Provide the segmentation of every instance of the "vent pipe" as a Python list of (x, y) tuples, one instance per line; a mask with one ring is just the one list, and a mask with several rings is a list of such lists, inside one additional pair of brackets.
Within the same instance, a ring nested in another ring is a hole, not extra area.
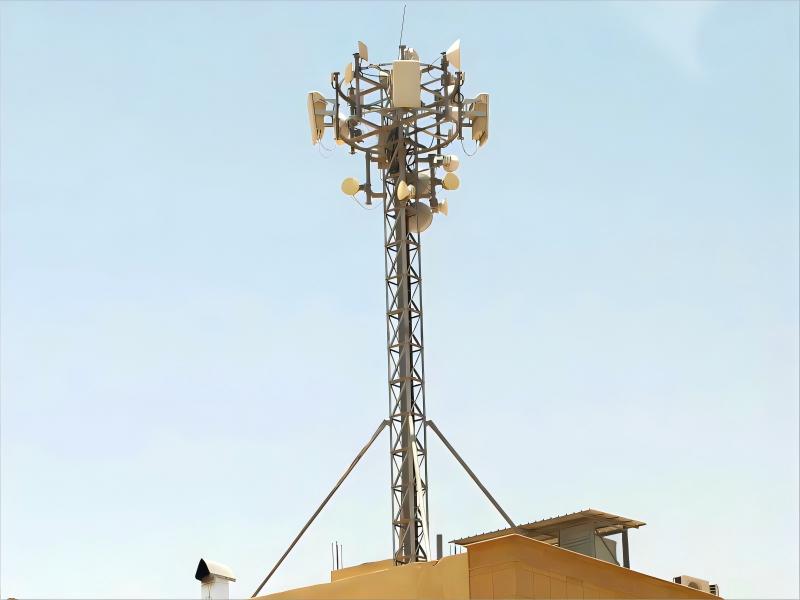
[(225, 565), (208, 560), (200, 559), (195, 575), (195, 578), (201, 582), (201, 600), (229, 600), (229, 583), (236, 580), (235, 576), (230, 568)]

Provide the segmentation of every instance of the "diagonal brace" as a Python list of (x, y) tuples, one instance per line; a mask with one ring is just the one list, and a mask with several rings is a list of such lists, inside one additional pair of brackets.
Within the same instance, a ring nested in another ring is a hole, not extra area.
[(517, 526), (481, 482), (470, 468), (444, 436), (432, 420), (428, 420), (426, 423), (435, 433), (455, 458), (492, 504), (512, 529), (518, 529)]
[(267, 575), (252, 595), (251, 598), (256, 597), (261, 590), (279, 567), (303, 535), (323, 509), (372, 444), (380, 434), (389, 424), (389, 420), (383, 420), (370, 439), (359, 452), (350, 465), (320, 505), (307, 522), (272, 569)]

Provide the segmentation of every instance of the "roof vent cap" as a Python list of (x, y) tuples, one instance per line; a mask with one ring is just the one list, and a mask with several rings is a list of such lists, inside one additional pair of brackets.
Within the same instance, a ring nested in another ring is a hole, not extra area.
[(201, 582), (201, 600), (229, 600), (229, 583), (237, 581), (233, 572), (228, 566), (212, 561), (201, 558), (196, 570), (195, 578)]

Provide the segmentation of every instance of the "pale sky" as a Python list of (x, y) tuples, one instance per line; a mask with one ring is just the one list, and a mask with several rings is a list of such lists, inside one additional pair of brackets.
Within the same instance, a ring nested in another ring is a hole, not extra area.
[[(2, 254), (0, 596), (24, 598), (194, 598), (200, 593), (193, 571), (201, 556), (230, 565), (238, 577), (231, 594), (248, 597), (388, 410), (381, 216), (361, 209), (338, 190), (343, 177), (361, 175), (364, 161), (339, 149), (329, 157), (309, 144), (305, 94), (314, 88), (328, 94), (330, 71), (343, 69), (362, 38), (375, 58), (392, 59), (397, 51), (402, 3), (4, 2), (0, 5), (0, 175)], [(798, 2), (455, 3), (407, 5), (404, 40), (430, 60), (460, 37), (467, 94), (491, 93), (491, 140), (474, 158), (461, 154), (461, 189), (449, 195), (450, 217), (437, 219), (423, 237), (427, 411), (516, 521), (524, 522), (592, 507), (648, 522), (631, 536), (632, 567), (663, 579), (686, 573), (716, 582), (727, 598), (797, 598), (798, 590), (798, 71)], [(381, 438), (264, 591), (326, 581), (332, 541), (343, 543), (345, 564), (388, 558), (391, 552), (388, 438)], [(501, 519), (436, 440), (430, 439), (431, 531), (451, 539), (504, 526)]]

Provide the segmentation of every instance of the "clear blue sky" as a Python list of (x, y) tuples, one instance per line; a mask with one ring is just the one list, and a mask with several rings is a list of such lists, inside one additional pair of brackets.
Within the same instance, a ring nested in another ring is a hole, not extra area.
[[(381, 219), (339, 193), (342, 178), (361, 174), (363, 161), (340, 150), (327, 159), (309, 144), (304, 94), (313, 88), (327, 93), (330, 71), (343, 69), (361, 37), (375, 58), (395, 56), (402, 3), (1, 3), (2, 188), (2, 582), (2, 597), (197, 597), (194, 567), (201, 556), (228, 563), (239, 577), (232, 594), (248, 596), (387, 411)], [(449, 196), (451, 211), (423, 236), (429, 416), (435, 419), (516, 521), (527, 521), (591, 507), (647, 521), (631, 538), (632, 567), (662, 578), (688, 573), (717, 582), (727, 597), (798, 597), (798, 2), (528, 3), (408, 4), (404, 37), (425, 59), (461, 37), (468, 92), (492, 93), (491, 141), (476, 157), (461, 159), (461, 189)], [(326, 579), (332, 540), (343, 542), (345, 564), (387, 558), (391, 550), (387, 439), (380, 441), (269, 585), (272, 591)], [(448, 539), (500, 527), (504, 524), (436, 441), (430, 441), (431, 528)]]

